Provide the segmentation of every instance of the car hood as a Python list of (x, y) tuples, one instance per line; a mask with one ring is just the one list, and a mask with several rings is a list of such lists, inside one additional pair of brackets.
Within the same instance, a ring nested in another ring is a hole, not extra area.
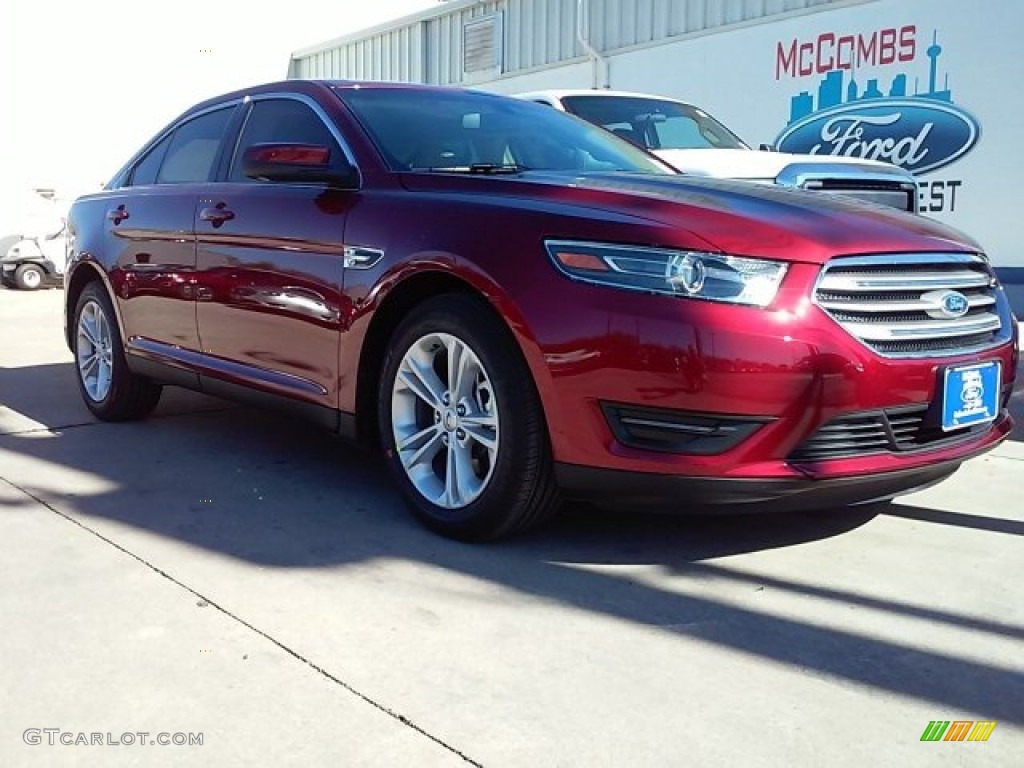
[(859, 168), (866, 173), (886, 172), (903, 174), (891, 165), (866, 159), (837, 156), (823, 156), (742, 149), (673, 149), (653, 150), (654, 154), (684, 173), (715, 178), (725, 178), (769, 181), (776, 179), (783, 170), (796, 171), (812, 171), (816, 168), (833, 167), (832, 173), (838, 171), (844, 174), (856, 173)]
[(553, 236), (588, 238), (590, 221), (596, 218), (621, 222), (621, 237), (631, 240), (638, 236), (636, 226), (647, 227), (647, 244), (719, 250), (728, 253), (822, 264), (834, 256), (870, 253), (947, 252), (980, 252), (980, 246), (965, 234), (927, 218), (841, 196), (748, 182), (678, 176), (596, 172), (579, 174), (535, 171), (512, 175), (492, 176), (436, 173), (404, 174), (401, 183), (411, 191), (456, 195), (463, 201), (546, 214)]

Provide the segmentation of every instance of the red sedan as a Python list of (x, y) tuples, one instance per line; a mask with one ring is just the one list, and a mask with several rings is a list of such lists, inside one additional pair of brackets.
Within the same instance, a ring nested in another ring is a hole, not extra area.
[(561, 497), (580, 497), (616, 507), (657, 507), (676, 510), (816, 508), (886, 499), (945, 478), (965, 460), (1000, 443), (1012, 427), (1006, 410), (1017, 360), (1015, 321), (981, 247), (965, 235), (918, 216), (835, 196), (676, 175), (653, 156), (588, 123), (539, 105), (466, 90), (322, 81), (286, 81), (225, 95), (197, 105), (161, 131), (118, 172), (103, 192), (78, 199), (70, 213), (70, 257), (66, 278), (66, 327), (85, 403), (99, 419), (144, 418), (168, 384), (288, 408), (347, 437), (379, 445), (406, 500), (422, 522), (447, 536), (488, 539), (525, 529), (555, 509)]

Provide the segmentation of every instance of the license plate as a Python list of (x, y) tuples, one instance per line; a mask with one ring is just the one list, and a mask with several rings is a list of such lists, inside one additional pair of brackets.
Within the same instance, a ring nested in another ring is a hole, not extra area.
[(942, 430), (947, 431), (995, 420), (998, 412), (999, 392), (1001, 378), (999, 362), (993, 361), (966, 366), (949, 368), (944, 371), (942, 402)]

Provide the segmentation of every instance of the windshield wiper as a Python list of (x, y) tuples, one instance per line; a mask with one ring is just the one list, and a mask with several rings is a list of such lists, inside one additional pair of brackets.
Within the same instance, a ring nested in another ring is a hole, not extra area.
[(475, 163), (470, 165), (413, 167), (409, 170), (419, 172), (458, 173), (481, 174), (517, 174), (531, 169), (526, 166), (517, 164)]
[(519, 173), (529, 170), (527, 166), (511, 163), (506, 164), (484, 163), (476, 163), (468, 166), (468, 172), (476, 174), (506, 174)]

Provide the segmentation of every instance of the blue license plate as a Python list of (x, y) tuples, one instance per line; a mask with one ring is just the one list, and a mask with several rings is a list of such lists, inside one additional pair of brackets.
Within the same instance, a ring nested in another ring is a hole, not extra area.
[(995, 420), (998, 412), (1000, 381), (1000, 363), (995, 361), (949, 368), (944, 371), (942, 401), (942, 429), (947, 431)]

